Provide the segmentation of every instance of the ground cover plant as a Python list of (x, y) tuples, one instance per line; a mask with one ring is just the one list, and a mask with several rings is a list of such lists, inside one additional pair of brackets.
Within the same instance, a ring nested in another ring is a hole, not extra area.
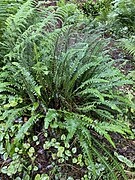
[[(13, 14), (15, 14), (17, 10), (20, 6), (22, 4), (26, 1), (24, 0), (17, 1), (15, 0), (8, 0), (4, 1), (6, 0), (1, 0), (0, 3), (0, 43), (1, 41), (1, 37), (3, 33), (5, 25), (5, 22), (7, 18), (8, 17)], [(0, 51), (2, 51), (2, 46), (0, 46)], [(0, 58), (4, 58), (3, 57), (1, 53), (0, 54), (1, 57)]]
[[(120, 87), (134, 84), (133, 80), (122, 74), (118, 68), (114, 67), (114, 61), (109, 54), (108, 50), (109, 40), (104, 38), (104, 33), (99, 31), (99, 29), (91, 29), (88, 19), (75, 3), (69, 3), (65, 4), (64, 1), (59, 2), (59, 7), (47, 6), (42, 2), (27, 0), (17, 11), (7, 18), (2, 32), (1, 41), (2, 46), (1, 55), (0, 82), (0, 128), (1, 132), (0, 143), (1, 165), (1, 179), (36, 179), (80, 179), (84, 180), (91, 179), (127, 179), (123, 166), (118, 159), (130, 166), (129, 167), (134, 168), (134, 163), (125, 158), (121, 157), (115, 150), (116, 146), (111, 137), (111, 133), (118, 133), (124, 137), (134, 138), (133, 131), (130, 130), (130, 125), (127, 120), (129, 111), (134, 112), (134, 104), (132, 100)], [(114, 150), (110, 151), (110, 146)]]
[(110, 1), (103, 0), (91, 1), (93, 0), (89, 0), (85, 2), (84, 2), (82, 6), (83, 11), (85, 12), (88, 17), (91, 17), (94, 25), (99, 27), (100, 26), (104, 29), (104, 33), (106, 31), (107, 34), (111, 35), (115, 38), (119, 39), (121, 37), (129, 37), (132, 35), (134, 35), (135, 30), (135, 26), (134, 17), (135, 13), (134, 4), (134, 0), (122, 0), (118, 1), (108, 0)]

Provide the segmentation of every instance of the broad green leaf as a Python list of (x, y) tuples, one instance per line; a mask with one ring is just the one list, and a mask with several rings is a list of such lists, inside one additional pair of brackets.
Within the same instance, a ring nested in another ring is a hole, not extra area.
[(60, 146), (59, 148), (58, 146), (58, 150), (57, 155), (59, 157), (63, 157), (63, 153), (65, 149), (64, 147)]
[(40, 178), (40, 174), (38, 174), (36, 175), (34, 180), (42, 180)]
[(41, 96), (41, 90), (42, 86), (36, 86), (35, 89), (36, 93), (40, 96)]

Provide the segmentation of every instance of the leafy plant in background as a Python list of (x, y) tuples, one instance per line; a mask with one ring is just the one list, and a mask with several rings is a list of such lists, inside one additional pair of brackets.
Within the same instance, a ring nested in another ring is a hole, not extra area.
[(82, 8), (83, 8), (84, 12), (85, 13), (90, 17), (92, 17), (94, 21), (93, 22), (94, 26), (98, 27), (102, 25), (102, 28), (107, 32), (111, 35), (113, 32), (113, 36), (116, 38), (129, 36), (134, 34), (135, 26), (134, 18), (135, 12), (134, 4), (134, 0), (126, 0), (114, 1), (110, 0), (110, 1), (103, 0), (93, 1), (92, 0), (85, 2)]
[(124, 38), (121, 40), (121, 44), (124, 49), (131, 55), (132, 55), (132, 59), (131, 60), (129, 63), (131, 64), (132, 68), (132, 69), (129, 73), (129, 77), (133, 79), (135, 82), (135, 37), (133, 36), (132, 36), (128, 39)]
[[(82, 29), (82, 24), (84, 24), (84, 16), (77, 8), (76, 4), (69, 4), (58, 8), (52, 7), (45, 8), (37, 4), (36, 7), (32, 5), (32, 1), (29, 0), (22, 5), (15, 15), (9, 16), (6, 22), (6, 27), (2, 37), (4, 38), (3, 47), (4, 50), (2, 54), (4, 66), (0, 70), (0, 90), (1, 94), (0, 98), (1, 104), (0, 108), (2, 129), (1, 148), (1, 153), (5, 161), (9, 158), (13, 159), (8, 166), (4, 166), (1, 171), (12, 178), (16, 178), (18, 172), (20, 177), (24, 177), (30, 174), (34, 177), (41, 175), (31, 174), (35, 159), (35, 150), (27, 144), (24, 148), (25, 137), (30, 137), (29, 132), (35, 133), (33, 126), (40, 127), (40, 131), (46, 131), (47, 134), (56, 134), (57, 140), (62, 137), (61, 141), (64, 141), (65, 145), (60, 144), (56, 147), (56, 139), (53, 143), (49, 136), (43, 146), (44, 150), (48, 152), (52, 146), (56, 152), (53, 156), (57, 160), (65, 158), (64, 162), (69, 161), (64, 157), (74, 157), (67, 148), (67, 144), (71, 144), (75, 138), (79, 150), (81, 147), (83, 167), (87, 167), (88, 178), (95, 179), (102, 176), (97, 169), (97, 160), (104, 168), (104, 172), (108, 179), (118, 179), (119, 177), (117, 173), (121, 172), (121, 176), (126, 179), (125, 175), (122, 168), (115, 159), (98, 139), (99, 135), (107, 139), (115, 149), (115, 145), (108, 132), (116, 132), (126, 136), (127, 133), (132, 134), (128, 126), (124, 121), (124, 114), (128, 106), (134, 108), (133, 103), (123, 96), (123, 92), (118, 91), (117, 87), (127, 84), (132, 84), (132, 81), (128, 80), (120, 71), (112, 66), (114, 62), (111, 59), (107, 54), (106, 48), (107, 44), (100, 34), (96, 32), (87, 31), (87, 29)], [(25, 157), (30, 157), (33, 166), (26, 170), (27, 164), (23, 165), (25, 160), (22, 151), (25, 147), (24, 153)], [(76, 163), (80, 160), (74, 160)], [(56, 172), (54, 170), (53, 177)], [(26, 121), (23, 120), (26, 116)]]
[(115, 34), (121, 37), (132, 34), (135, 32), (135, 22), (134, 18), (135, 14), (134, 0), (122, 0), (120, 1), (113, 1), (112, 3), (113, 5), (111, 10), (109, 14), (108, 15), (108, 23), (112, 29)]
[(86, 15), (89, 16), (93, 17), (93, 18), (98, 20), (99, 21), (104, 21), (104, 23), (107, 19), (107, 16), (111, 9), (111, 4), (112, 0), (106, 1), (108, 0), (95, 0), (97, 1), (91, 0), (89, 0), (85, 2), (82, 7), (83, 10)]
[[(124, 38), (120, 40), (120, 43), (123, 49), (128, 53), (129, 53), (130, 56), (131, 54), (131, 60), (128, 61), (128, 65), (129, 63), (132, 69), (128, 72), (128, 77), (134, 81), (135, 82), (135, 37), (133, 36), (132, 36), (128, 39)], [(130, 89), (129, 96), (131, 100), (132, 98), (132, 101), (135, 101), (134, 96), (135, 88), (135, 84), (134, 82), (131, 91)], [(131, 118), (133, 121), (133, 123), (135, 119), (134, 118), (134, 111), (132, 111), (131, 114)]]
[[(20, 1), (12, 0), (1, 0), (0, 3), (0, 41), (2, 44), (2, 39), (1, 35), (2, 36), (5, 25), (5, 22), (7, 18), (11, 15), (16, 13), (21, 4), (23, 4), (23, 3), (27, 1), (25, 0), (18, 0)], [(0, 46), (0, 51), (2, 51), (2, 46)], [(3, 57), (1, 56), (0, 56), (1, 59)]]
[(128, 51), (129, 53), (129, 54), (133, 55), (133, 63), (134, 65), (135, 53), (135, 37), (133, 36), (132, 35), (129, 39), (123, 38), (121, 41), (124, 49)]

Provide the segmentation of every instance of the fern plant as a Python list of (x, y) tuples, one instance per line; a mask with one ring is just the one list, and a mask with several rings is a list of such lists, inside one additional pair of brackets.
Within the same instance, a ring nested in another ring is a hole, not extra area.
[(134, 58), (135, 56), (135, 37), (133, 36), (132, 35), (129, 39), (125, 39), (127, 38), (121, 40), (122, 44), (125, 49), (126, 50), (130, 53), (129, 54), (133, 55)]
[[(117, 172), (120, 171), (124, 179), (126, 179), (121, 166), (120, 167), (115, 159), (99, 141), (95, 139), (96, 137), (93, 132), (106, 138), (115, 149), (115, 145), (108, 132), (115, 132), (125, 135), (132, 134), (124, 120), (124, 110), (128, 107), (134, 108), (133, 103), (124, 97), (122, 92), (118, 91), (117, 87), (127, 84), (132, 84), (132, 81), (128, 80), (119, 70), (113, 67), (113, 62), (107, 54), (106, 48), (107, 44), (100, 34), (96, 32), (90, 32), (86, 29), (81, 29), (84, 22), (83, 14), (78, 10), (75, 4), (69, 4), (56, 9), (53, 7), (44, 8), (43, 6), (33, 6), (32, 0), (29, 0), (23, 4), (16, 14), (9, 17), (6, 22), (6, 28), (3, 34), (3, 49), (4, 47), (3, 61), (5, 64), (0, 70), (0, 76), (1, 82), (0, 87), (1, 97), (1, 118), (3, 122), (6, 122), (4, 130), (5, 135), (7, 136), (10, 128), (14, 123), (16, 119), (26, 114), (28, 119), (13, 136), (14, 140), (12, 143), (9, 137), (4, 147), (11, 158), (15, 152), (15, 148), (20, 146), (25, 136), (34, 124), (44, 122), (43, 129), (53, 128), (59, 128), (64, 132), (66, 128), (67, 137), (65, 141), (71, 142), (75, 136), (82, 149), (85, 159), (86, 166), (93, 171), (92, 179), (97, 179), (97, 174), (95, 164), (95, 158), (99, 158), (106, 168), (108, 173), (108, 178), (118, 179)], [(104, 158), (98, 148), (102, 149), (105, 154), (109, 156), (109, 160), (112, 159), (112, 164)], [(59, 27), (59, 22), (62, 22), (62, 27)]]
[(124, 36), (134, 34), (135, 28), (134, 13), (135, 15), (134, 0), (122, 0), (120, 1), (115, 1), (111, 3), (113, 3), (112, 10), (108, 15), (108, 23), (112, 28), (112, 29), (117, 35), (121, 37), (126, 37)]
[[(4, 31), (5, 25), (6, 27), (5, 23), (6, 19), (11, 15), (16, 13), (21, 4), (23, 4), (23, 3), (27, 1), (25, 0), (19, 0), (21, 1), (13, 0), (1, 0), (0, 3), (0, 44), (3, 42), (2, 35)], [(2, 46), (0, 46), (0, 51), (2, 52), (3, 50)], [(0, 54), (0, 58), (2, 58), (2, 54), (1, 52)]]
[[(132, 35), (129, 39), (123, 38), (120, 43), (120, 44), (125, 51), (131, 55), (131, 59), (129, 60), (128, 61), (129, 65), (130, 63), (131, 68), (129, 72), (128, 73), (128, 77), (134, 81), (135, 81), (135, 37), (133, 36)], [(130, 100), (131, 98), (134, 102), (134, 94), (135, 88), (135, 84), (133, 84), (131, 91), (130, 93), (129, 91)], [(133, 117), (134, 120), (134, 110), (133, 112), (133, 116), (131, 112), (131, 116)]]
[(112, 0), (107, 1), (105, 0), (101, 0), (95, 1), (89, 0), (85, 2), (82, 6), (82, 8), (84, 12), (87, 16), (92, 16), (92, 17), (104, 22), (107, 20), (107, 16), (111, 9), (111, 6)]

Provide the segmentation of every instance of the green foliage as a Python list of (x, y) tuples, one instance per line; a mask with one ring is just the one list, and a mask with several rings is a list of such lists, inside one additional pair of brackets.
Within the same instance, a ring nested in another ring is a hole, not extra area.
[(14, 14), (15, 14), (18, 9), (20, 5), (21, 4), (25, 2), (25, 0), (18, 1), (14, 0), (1, 0), (0, 3), (0, 30), (2, 28), (3, 24), (4, 24), (7, 17), (9, 17), (9, 15)]
[[(120, 42), (120, 44), (125, 51), (126, 49), (127, 54), (128, 52), (130, 56), (131, 54), (131, 59), (127, 62), (130, 64), (132, 68), (128, 73), (128, 77), (134, 81), (135, 82), (135, 37), (133, 36), (132, 35), (129, 39), (123, 38)], [(129, 95), (129, 99), (134, 100), (134, 96), (135, 84), (134, 82), (131, 91), (130, 89)], [(131, 116), (133, 120), (134, 118), (134, 110), (131, 109)]]
[[(127, 84), (132, 84), (133, 82), (127, 78), (117, 69), (112, 66), (114, 62), (107, 54), (106, 47), (108, 44), (102, 37), (100, 33), (94, 31), (92, 32), (82, 27), (82, 24), (87, 23), (83, 14), (78, 10), (76, 11), (77, 6), (73, 4), (64, 5), (56, 9), (53, 7), (46, 8), (35, 5), (29, 0), (21, 6), (15, 15), (9, 16), (6, 21), (6, 27), (2, 37), (3, 39), (3, 47), (4, 51), (2, 53), (4, 66), (0, 70), (0, 90), (1, 94), (0, 98), (1, 104), (0, 109), (1, 121), (2, 125), (1, 152), (5, 160), (9, 158), (13, 160), (9, 165), (2, 168), (2, 173), (6, 174), (11, 178), (17, 177), (19, 171), (19, 176), (30, 177), (37, 179), (41, 178), (37, 172), (35, 177), (32, 173), (32, 170), (37, 171), (36, 165), (35, 147), (39, 145), (35, 132), (33, 137), (28, 133), (33, 131), (33, 126), (40, 126), (40, 130), (45, 131), (45, 141), (42, 148), (48, 155), (51, 150), (51, 156), (49, 160), (55, 168), (47, 174), (53, 176), (62, 170), (57, 164), (68, 163), (74, 163), (82, 167), (86, 167), (88, 178), (95, 179), (100, 177), (100, 172), (107, 174), (107, 179), (118, 179), (117, 172), (121, 173), (122, 178), (126, 179), (122, 167), (118, 165), (117, 161), (99, 141), (95, 139), (97, 134), (107, 139), (115, 149), (115, 145), (108, 132), (116, 132), (124, 135), (133, 133), (129, 129), (128, 125), (124, 121), (124, 116), (127, 108), (134, 108), (133, 104), (129, 99), (124, 96), (123, 92), (118, 91), (118, 87)], [(30, 142), (25, 141), (25, 136), (29, 141), (33, 140), (35, 146), (31, 146)], [(76, 139), (76, 145), (71, 149), (73, 140)], [(77, 153), (79, 148), (81, 148), (80, 157)], [(50, 138), (54, 132), (56, 137)], [(31, 165), (29, 161), (24, 161), (30, 157)], [(97, 149), (101, 148), (102, 152)], [(107, 155), (110, 158), (106, 159)]]
[(119, 0), (121, 1), (116, 1), (112, 2), (113, 4), (111, 12), (108, 15), (108, 22), (112, 28), (113, 31), (118, 35), (124, 37), (131, 34), (135, 32), (135, 21), (134, 19), (135, 13), (134, 0)]
[(82, 8), (85, 14), (90, 17), (95, 18), (101, 21), (102, 19), (102, 21), (106, 21), (107, 20), (107, 16), (111, 9), (111, 4), (112, 0), (89, 0), (85, 2), (82, 6)]
[(121, 155), (119, 155), (116, 151), (114, 154), (121, 162), (125, 163), (128, 167), (133, 168), (135, 167), (135, 163), (134, 163), (125, 157)]
[(133, 36), (132, 35), (129, 39), (123, 38), (121, 41), (122, 44), (126, 51), (127, 50), (129, 53), (129, 54), (133, 55), (133, 61), (135, 61), (135, 37)]
[(109, 0), (99, 0), (97, 1), (89, 0), (85, 3), (84, 3), (82, 7), (85, 14), (86, 13), (91, 19), (92, 23), (94, 26), (102, 28), (102, 30), (107, 31), (107, 34), (112, 35), (115, 37), (119, 38), (120, 37), (124, 37), (132, 35), (134, 35), (135, 27), (134, 15), (135, 16), (134, 0), (121, 0), (115, 1)]
[[(2, 37), (4, 29), (6, 25), (5, 23), (7, 18), (11, 15), (14, 15), (17, 11), (21, 4), (22, 4), (27, 0), (18, 0), (20, 1), (14, 0), (1, 0), (0, 3), (0, 43), (1, 44), (3, 40)], [(0, 45), (0, 50), (1, 52), (3, 51), (3, 47)], [(0, 52), (0, 58), (2, 59), (3, 57), (1, 53)]]

